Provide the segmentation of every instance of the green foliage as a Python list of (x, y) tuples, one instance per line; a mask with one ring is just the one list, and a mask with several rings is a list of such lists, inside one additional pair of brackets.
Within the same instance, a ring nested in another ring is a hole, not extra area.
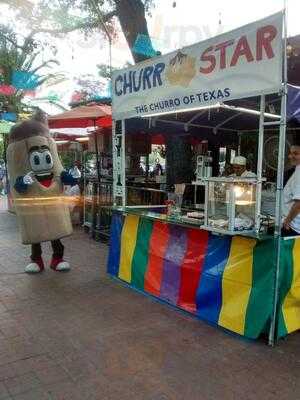
[(76, 156), (75, 152), (69, 151), (59, 151), (59, 156), (61, 160), (63, 167), (67, 170), (68, 170), (72, 167), (73, 167)]
[(0, 134), (0, 160), (3, 160), (5, 158), (4, 155), (4, 147), (3, 136), (4, 135)]
[[(105, 24), (106, 28), (110, 33), (112, 38), (117, 34), (113, 17), (118, 16), (117, 9), (121, 4), (126, 8), (125, 0), (38, 0), (34, 3), (30, 3), (25, 0), (20, 1), (14, 0), (12, 1), (3, 1), (10, 5), (17, 12), (17, 18), (27, 25), (28, 28), (36, 32), (48, 32), (57, 36), (60, 36), (75, 30), (81, 30), (86, 36), (97, 30), (103, 31), (103, 24)], [(140, 0), (143, 5), (147, 14), (151, 16), (151, 10), (155, 5), (155, 0)]]
[(98, 27), (98, 18), (95, 10), (94, 3), (97, 3), (97, 7), (103, 12), (110, 12), (113, 8), (113, 2), (109, 0), (79, 0), (39, 0), (29, 7), (21, 1), (13, 1), (10, 5), (16, 12), (17, 18), (26, 24), (28, 28), (38, 32), (45, 32), (49, 31), (56, 35), (60, 35), (73, 30), (80, 29), (86, 32), (90, 31), (91, 25), (95, 22)]
[[(34, 39), (32, 35), (30, 35), (24, 39), (20, 40), (19, 36), (14, 32), (13, 28), (2, 24), (0, 24), (0, 59), (1, 83), (7, 85), (11, 85), (12, 81), (12, 75), (14, 71), (21, 71), (34, 74), (38, 74), (39, 78), (36, 85), (39, 86), (46, 82), (51, 78), (55, 78), (55, 74), (47, 74), (41, 75), (40, 72), (46, 68), (52, 67), (53, 64), (59, 64), (55, 59), (50, 59), (41, 63), (38, 62), (38, 58), (43, 50)], [(24, 96), (24, 90), (18, 90), (12, 95), (8, 96), (0, 94), (0, 101), (5, 109), (10, 112), (14, 112), (18, 113), (22, 111), (22, 105), (21, 101)]]
[[(99, 76), (108, 80), (110, 80), (111, 77), (110, 74), (111, 71), (112, 73), (115, 71), (119, 70), (121, 68), (117, 67), (118, 68), (112, 67), (110, 72), (110, 70), (110, 66), (106, 64), (97, 64), (98, 72), (98, 74)], [(127, 62), (127, 64), (126, 62), (122, 68), (126, 68), (130, 66), (131, 64)]]
[[(25, 14), (25, 18), (30, 18), (32, 23), (38, 24), (42, 20), (46, 20), (55, 24), (66, 26), (83, 20), (88, 17), (97, 17), (97, 7), (104, 15), (107, 13), (115, 9), (120, 2), (125, 0), (40, 0), (35, 3), (28, 4), (24, 0), (20, 1), (7, 1), (8, 4), (19, 12), (19, 17)], [(155, 4), (155, 0), (142, 0), (146, 12), (150, 14), (151, 10)]]
[(110, 71), (110, 66), (106, 64), (97, 64), (98, 71), (98, 75), (103, 78), (107, 79), (111, 79), (110, 72), (113, 72), (118, 69), (116, 68), (112, 68), (112, 71)]

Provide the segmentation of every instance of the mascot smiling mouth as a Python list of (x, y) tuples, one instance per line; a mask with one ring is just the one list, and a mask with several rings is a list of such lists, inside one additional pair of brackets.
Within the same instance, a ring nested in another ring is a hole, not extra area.
[(53, 173), (38, 173), (40, 174), (35, 174), (35, 176), (38, 182), (45, 187), (49, 188), (52, 182), (53, 177)]

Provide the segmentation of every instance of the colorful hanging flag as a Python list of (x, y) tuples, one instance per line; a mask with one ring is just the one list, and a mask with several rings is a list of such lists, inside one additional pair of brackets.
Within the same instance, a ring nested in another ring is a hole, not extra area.
[(9, 96), (14, 95), (16, 91), (15, 87), (14, 87), (11, 85), (0, 85), (0, 94), (7, 96)]
[(27, 90), (25, 91), (24, 92), (24, 96), (31, 97), (32, 97), (32, 98), (36, 96), (36, 91), (32, 90)]
[(149, 36), (142, 34), (138, 34), (132, 50), (133, 50), (134, 53), (141, 54), (150, 57), (150, 58), (156, 56), (157, 54), (152, 45), (152, 42)]
[(5, 121), (16, 122), (17, 118), (17, 117), (16, 113), (10, 112), (3, 112), (5, 113), (1, 113), (1, 119)]
[(29, 72), (21, 71), (14, 71), (12, 75), (12, 83), (13, 85), (16, 89), (31, 90), (35, 89), (39, 84), (39, 76), (35, 74)]
[(60, 100), (60, 96), (56, 93), (53, 91), (52, 91), (48, 93), (47, 97), (50, 102), (52, 101), (53, 102), (58, 101)]

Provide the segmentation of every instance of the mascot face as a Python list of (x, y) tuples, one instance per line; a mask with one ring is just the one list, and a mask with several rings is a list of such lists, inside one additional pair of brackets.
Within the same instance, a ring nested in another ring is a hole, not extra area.
[(30, 148), (29, 159), (32, 171), (33, 171), (37, 180), (42, 182), (46, 179), (48, 180), (53, 178), (53, 158), (51, 154), (50, 149), (46, 144), (41, 146), (34, 146)]
[(13, 154), (13, 176), (17, 177), (26, 175), (26, 174), (30, 173), (38, 187), (50, 188), (53, 183), (55, 178), (59, 177), (63, 168), (59, 158), (55, 141), (51, 138), (46, 136), (34, 136), (22, 140), (11, 145), (14, 149)]
[(36, 187), (51, 188), (55, 178), (59, 177), (63, 168), (59, 159), (55, 142), (50, 136), (48, 128), (45, 121), (33, 119), (24, 122), (17, 126), (12, 130), (8, 152), (10, 175), (13, 181), (20, 176), (30, 173), (35, 182)]

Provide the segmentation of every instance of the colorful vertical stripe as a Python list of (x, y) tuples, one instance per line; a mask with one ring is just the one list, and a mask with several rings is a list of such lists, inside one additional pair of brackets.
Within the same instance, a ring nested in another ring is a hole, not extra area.
[(196, 312), (196, 294), (200, 277), (201, 274), (208, 243), (208, 232), (194, 229), (187, 229), (187, 249), (181, 268), (181, 282), (178, 301), (177, 305), (182, 308), (190, 312)]
[(256, 242), (255, 240), (237, 236), (234, 236), (232, 240), (229, 258), (226, 265), (223, 275), (222, 284), (222, 307), (219, 318), (218, 324), (227, 329), (240, 334), (243, 335), (245, 322), (246, 312), (252, 285), (253, 248)]
[(197, 313), (200, 318), (215, 324), (218, 323), (220, 311), (222, 306), (222, 279), (224, 270), (229, 256), (231, 241), (231, 237), (227, 236), (224, 237), (210, 234), (202, 272), (197, 292)]
[(164, 259), (162, 280), (160, 294), (161, 298), (165, 299), (171, 303), (176, 305), (178, 298), (180, 286), (181, 270), (181, 266), (185, 255), (187, 244), (187, 229), (183, 227), (174, 225), (170, 225), (170, 235), (168, 240), (168, 244), (165, 255)]
[[(272, 314), (275, 277), (275, 259), (276, 253), (273, 239), (259, 241), (239, 236), (213, 235), (199, 229), (192, 229), (131, 215), (124, 217), (115, 214), (112, 221), (110, 251), (108, 261), (108, 273), (118, 277), (138, 289), (157, 297), (192, 313), (200, 318), (221, 326), (231, 331), (250, 338), (256, 338), (268, 331)], [(283, 241), (280, 270), (277, 324), (277, 336), (280, 337), (300, 328), (300, 246), (300, 239)]]
[(274, 267), (275, 263), (274, 254), (274, 244), (273, 240), (266, 240), (264, 241), (257, 241), (253, 253), (252, 281), (250, 297), (248, 302), (245, 322), (244, 335), (251, 338), (257, 338), (262, 333), (268, 334), (270, 315), (272, 309), (274, 288), (273, 284), (274, 280)]
[[(281, 248), (281, 254), (279, 274), (279, 288), (277, 306), (277, 336), (280, 337), (286, 336), (289, 332), (286, 323), (289, 320), (285, 318), (287, 309), (285, 306), (285, 300), (289, 297), (289, 293), (292, 287), (293, 279), (294, 275), (293, 268), (294, 270), (293, 255), (295, 241), (293, 238), (288, 240), (281, 240), (280, 244)], [(275, 275), (276, 263), (274, 263), (274, 283), (275, 281)]]
[(145, 273), (146, 273), (148, 262), (148, 250), (152, 232), (153, 222), (148, 219), (141, 219), (139, 224), (136, 243), (135, 250), (132, 262), (132, 271), (131, 284), (138, 289), (144, 290)]
[(164, 256), (168, 245), (169, 237), (169, 225), (165, 223), (159, 222), (155, 222), (153, 226), (152, 236), (151, 237), (149, 247), (149, 252), (148, 267), (145, 276), (145, 283), (144, 287), (145, 291), (155, 296), (159, 297), (160, 293), (164, 260)]
[(132, 263), (136, 242), (137, 238), (137, 234), (139, 221), (139, 217), (135, 215), (128, 215), (125, 219), (122, 231), (121, 238), (121, 243), (120, 266), (118, 276), (121, 279), (127, 282), (127, 283), (131, 283)]
[(120, 259), (121, 239), (121, 234), (123, 225), (123, 221), (124, 217), (121, 213), (114, 213), (112, 217), (112, 221), (110, 233), (110, 250), (108, 260), (108, 267), (107, 269), (108, 273), (115, 276), (118, 275)]
[(287, 293), (283, 303), (282, 309), (283, 317), (287, 333), (292, 332), (300, 328), (300, 239), (292, 240), (292, 249), (291, 259), (293, 264), (290, 289)]

